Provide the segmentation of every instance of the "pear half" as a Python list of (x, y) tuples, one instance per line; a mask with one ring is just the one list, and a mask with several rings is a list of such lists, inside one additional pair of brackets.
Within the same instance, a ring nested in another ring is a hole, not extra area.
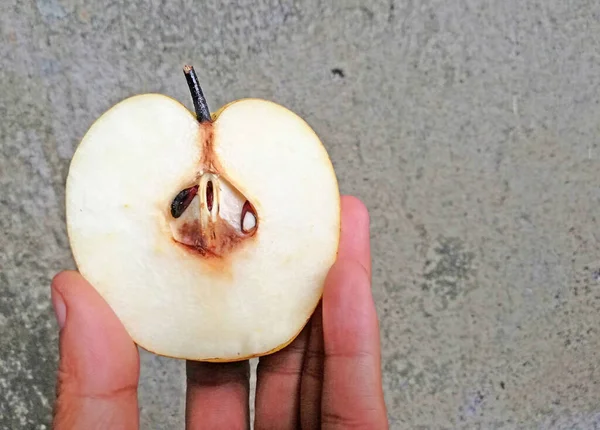
[(272, 353), (286, 346), (300, 333), (321, 298), (325, 278), (336, 257), (340, 232), (340, 197), (334, 169), (325, 148), (311, 127), (297, 115), (276, 103), (257, 99), (243, 99), (229, 104), (211, 116), (192, 66), (184, 69), (194, 102), (195, 114), (165, 95), (147, 94), (130, 97), (108, 110), (93, 124), (80, 143), (72, 159), (66, 185), (67, 226), (72, 251), (79, 270), (110, 305), (138, 345), (157, 354), (197, 361), (236, 361)]

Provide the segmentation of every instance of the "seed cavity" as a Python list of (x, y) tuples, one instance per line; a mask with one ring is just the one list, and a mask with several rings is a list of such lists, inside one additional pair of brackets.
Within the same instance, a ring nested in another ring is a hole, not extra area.
[(212, 172), (203, 172), (196, 178), (198, 182), (196, 186), (186, 188), (179, 192), (171, 204), (171, 210), (170, 227), (174, 241), (205, 259), (214, 258), (222, 258), (233, 252), (245, 241), (254, 237), (259, 227), (260, 221), (255, 208), (252, 203), (225, 179)]
[(171, 204), (171, 215), (175, 218), (179, 218), (191, 203), (193, 199), (196, 195), (198, 190), (198, 186), (194, 186), (180, 191), (174, 199)]

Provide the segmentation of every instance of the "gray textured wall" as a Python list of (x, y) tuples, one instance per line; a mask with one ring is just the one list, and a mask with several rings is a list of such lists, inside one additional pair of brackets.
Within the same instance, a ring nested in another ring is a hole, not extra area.
[[(337, 169), (342, 191), (360, 196), (371, 209), (374, 262), (374, 289), (381, 317), (386, 392), (392, 428), (600, 429), (600, 218), (600, 2), (593, 0), (340, 1), (242, 0), (195, 2), (188, 0), (163, 1), (3, 0), (0, 4), (0, 229), (0, 428), (48, 428), (53, 396), (57, 336), (49, 300), (49, 280), (57, 270), (73, 267), (64, 226), (64, 183), (72, 151), (87, 128), (103, 111), (126, 96), (143, 92), (162, 92), (191, 105), (180, 67), (188, 61), (197, 66), (212, 109), (230, 100), (251, 95), (281, 102), (306, 118), (324, 140)], [(144, 429), (181, 428), (183, 413), (183, 369), (180, 362), (143, 354), (141, 405)]]

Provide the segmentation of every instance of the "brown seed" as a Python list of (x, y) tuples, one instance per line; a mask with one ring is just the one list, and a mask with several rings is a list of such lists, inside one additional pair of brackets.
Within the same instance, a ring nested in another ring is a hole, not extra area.
[(174, 199), (171, 204), (171, 215), (175, 218), (179, 218), (187, 208), (197, 193), (198, 186), (194, 186), (180, 191)]
[(212, 211), (213, 203), (214, 198), (213, 185), (212, 181), (209, 181), (207, 184), (206, 194), (207, 206), (208, 211)]

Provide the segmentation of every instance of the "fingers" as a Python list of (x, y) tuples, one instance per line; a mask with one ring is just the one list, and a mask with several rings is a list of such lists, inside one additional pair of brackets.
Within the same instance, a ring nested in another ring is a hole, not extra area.
[(300, 385), (304, 353), (310, 328), (308, 325), (293, 342), (282, 350), (271, 355), (260, 358), (257, 368), (257, 382), (255, 406), (255, 426), (256, 430), (275, 429), (299, 429), (300, 395)]
[(310, 327), (310, 334), (303, 365), (301, 385), (301, 401), (300, 405), (301, 425), (301, 429), (313, 429), (320, 428), (321, 394), (323, 379), (323, 370), (324, 352), (322, 322), (322, 305), (320, 304), (316, 310), (311, 320)]
[[(315, 311), (310, 323), (290, 346), (272, 355), (261, 358), (257, 370), (256, 416), (255, 420), (256, 428), (260, 430), (275, 427), (279, 429), (298, 429), (300, 420), (303, 428), (318, 428), (320, 416), (323, 360), (323, 340), (321, 310), (320, 304)], [(360, 201), (352, 197), (342, 197), (342, 235), (339, 252), (357, 254), (361, 259), (361, 263), (370, 268), (368, 241), (368, 222), (363, 219), (364, 207)], [(363, 247), (366, 241), (367, 247)], [(365, 241), (365, 230), (367, 236)]]
[(206, 429), (229, 429), (236, 430), (249, 428), (249, 362), (245, 361), (229, 363), (208, 363), (187, 361), (186, 426), (187, 430)]
[(343, 203), (346, 210), (342, 228), (343, 232), (338, 261), (332, 268), (327, 278), (323, 299), (323, 329), (325, 352), (321, 424), (323, 429), (352, 428), (387, 429), (387, 418), (381, 381), (379, 330), (375, 306), (371, 294), (371, 270), (369, 240), (369, 220), (367, 210), (357, 199), (349, 198)]
[(63, 272), (55, 277), (52, 283), (52, 299), (57, 315), (60, 330), (60, 359), (57, 386), (57, 398), (53, 426), (57, 429), (63, 430), (88, 428), (137, 429), (138, 425), (137, 387), (139, 375), (139, 361), (138, 350), (114, 312), (91, 285), (76, 272)]
[[(323, 378), (324, 352), (322, 310), (321, 305), (313, 317), (309, 344), (305, 356), (301, 393), (302, 398), (301, 407), (302, 428), (318, 428), (321, 420), (321, 407)], [(342, 209), (342, 221), (340, 243), (338, 254), (338, 260), (352, 260), (361, 265), (370, 276), (371, 266), (369, 231), (369, 218), (367, 210), (363, 203), (355, 197), (349, 196), (343, 196), (341, 201)]]

